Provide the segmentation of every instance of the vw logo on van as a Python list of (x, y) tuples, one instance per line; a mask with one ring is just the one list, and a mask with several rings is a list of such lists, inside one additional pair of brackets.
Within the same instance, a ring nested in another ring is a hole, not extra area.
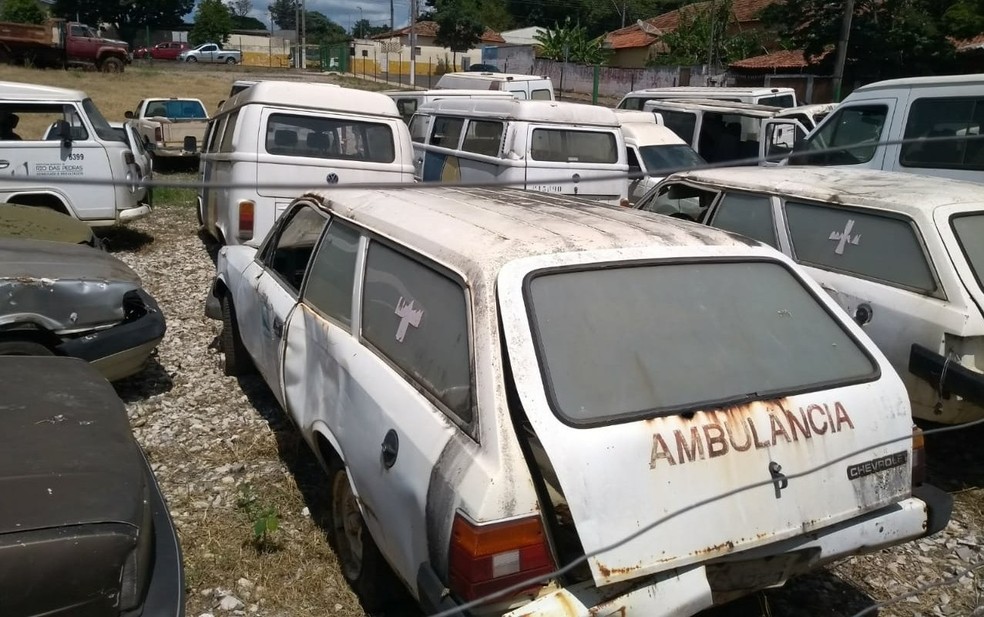
[(574, 184), (580, 183), (579, 182), (581, 178), (579, 174), (577, 173), (576, 173), (572, 175), (572, 180)]
[(326, 180), (328, 184), (337, 184), (339, 180), (339, 178), (337, 174), (333, 172), (327, 175)]

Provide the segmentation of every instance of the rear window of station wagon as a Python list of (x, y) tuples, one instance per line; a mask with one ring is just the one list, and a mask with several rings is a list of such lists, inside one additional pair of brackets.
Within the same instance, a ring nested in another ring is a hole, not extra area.
[(528, 280), (525, 293), (544, 382), (555, 414), (572, 425), (589, 425), (704, 409), (877, 379), (878, 370), (874, 362), (806, 287), (783, 265), (766, 261), (705, 261), (538, 272)]
[(392, 163), (395, 159), (394, 137), (391, 127), (385, 124), (338, 118), (285, 114), (271, 114), (267, 124), (265, 143), (266, 150), (269, 154), (315, 158), (351, 160), (380, 163)]
[(984, 289), (984, 240), (984, 214), (953, 215), (951, 222), (954, 232), (979, 285)]

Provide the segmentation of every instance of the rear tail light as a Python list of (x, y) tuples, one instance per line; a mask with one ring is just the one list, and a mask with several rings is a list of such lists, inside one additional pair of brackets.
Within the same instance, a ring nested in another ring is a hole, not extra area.
[(253, 238), (254, 222), (254, 216), (255, 202), (248, 200), (240, 200), (238, 208), (238, 237), (243, 240), (247, 240)]
[(926, 461), (925, 442), (923, 432), (919, 427), (914, 425), (912, 435), (912, 486), (915, 487), (921, 486), (925, 480), (926, 472)]
[[(450, 545), (449, 568), (449, 587), (463, 600), (474, 600), (555, 570), (541, 519), (537, 516), (497, 523), (481, 525), (474, 524), (458, 512), (453, 523)], [(518, 591), (515, 595), (539, 587), (543, 583), (533, 583)]]
[(159, 143), (163, 142), (163, 132), (162, 127), (157, 126), (159, 127), (155, 127), (154, 131), (154, 135), (155, 141)]

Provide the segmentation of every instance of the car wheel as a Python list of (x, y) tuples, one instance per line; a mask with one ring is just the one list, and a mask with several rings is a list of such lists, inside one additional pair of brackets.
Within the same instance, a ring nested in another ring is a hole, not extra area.
[(235, 311), (232, 301), (226, 295), (221, 299), (222, 321), (222, 330), (220, 336), (220, 342), (224, 356), (223, 373), (228, 376), (238, 376), (250, 373), (253, 367), (242, 341)]
[(235, 58), (230, 57), (225, 60), (226, 64), (236, 64), (236, 62)]
[(329, 470), (330, 507), (329, 538), (337, 556), (342, 574), (359, 597), (366, 612), (374, 612), (383, 608), (393, 600), (399, 583), (382, 556), (364, 522), (357, 499), (352, 490), (347, 471), (343, 465), (336, 461)]
[(197, 62), (197, 58), (193, 56), (189, 56), (186, 61), (190, 63), (195, 63)]
[(48, 347), (32, 341), (12, 340), (8, 341), (0, 341), (0, 355), (13, 356), (51, 356), (56, 355)]
[(101, 71), (107, 73), (123, 73), (123, 63), (120, 59), (111, 57), (104, 59), (100, 67)]

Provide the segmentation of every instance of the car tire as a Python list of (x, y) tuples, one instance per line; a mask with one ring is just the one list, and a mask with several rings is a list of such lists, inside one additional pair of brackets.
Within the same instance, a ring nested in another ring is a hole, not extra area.
[(353, 493), (347, 471), (343, 464), (336, 460), (331, 462), (328, 473), (330, 497), (329, 520), (329, 540), (336, 554), (342, 575), (359, 597), (365, 611), (371, 613), (379, 611), (398, 598), (399, 582), (389, 567), (371, 536), (362, 516), (357, 497)]
[(51, 356), (55, 355), (52, 350), (39, 343), (25, 340), (9, 340), (7, 341), (0, 341), (0, 355), (7, 356)]
[(122, 73), (124, 69), (123, 63), (119, 58), (111, 57), (103, 60), (100, 66), (100, 70), (105, 73)]
[(242, 342), (235, 310), (231, 299), (224, 295), (221, 300), (222, 322), (222, 330), (220, 336), (220, 342), (224, 358), (223, 366), (224, 374), (228, 376), (239, 376), (251, 373), (254, 367)]
[(226, 59), (225, 63), (228, 64), (232, 65), (236, 64), (236, 62), (235, 58), (230, 57)]
[(197, 58), (193, 56), (189, 56), (186, 60), (186, 62), (191, 63), (197, 63)]

